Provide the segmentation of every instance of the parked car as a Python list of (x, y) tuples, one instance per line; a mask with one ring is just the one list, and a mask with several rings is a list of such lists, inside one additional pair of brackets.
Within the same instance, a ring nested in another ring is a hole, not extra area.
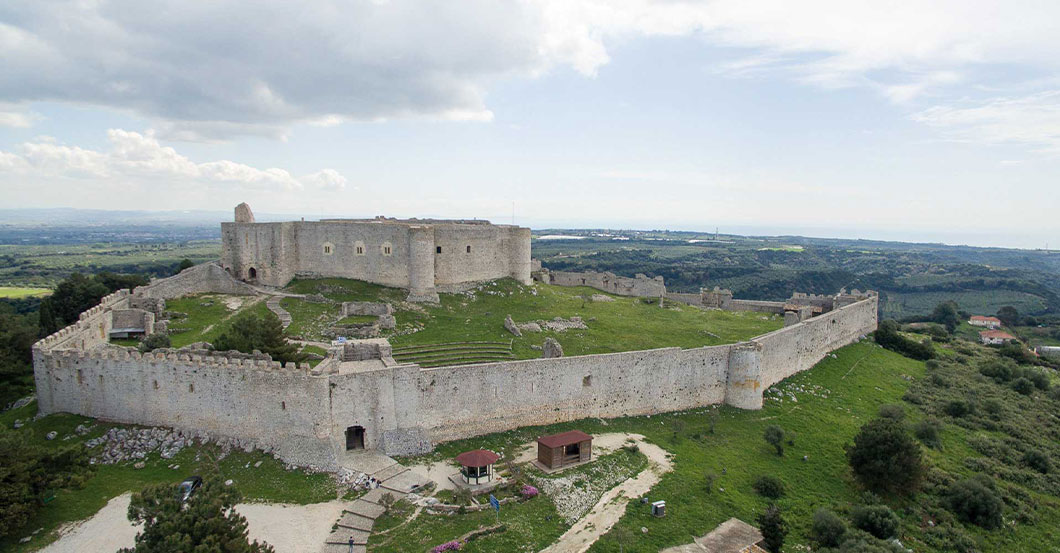
[(182, 502), (186, 502), (193, 494), (197, 490), (202, 486), (203, 482), (202, 478), (198, 476), (192, 476), (181, 482), (179, 487), (181, 499)]

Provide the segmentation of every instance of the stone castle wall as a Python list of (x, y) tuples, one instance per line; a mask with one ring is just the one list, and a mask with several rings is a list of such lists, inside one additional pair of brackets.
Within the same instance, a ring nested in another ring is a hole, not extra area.
[(530, 282), (530, 230), (525, 228), (481, 222), (423, 222), (380, 219), (376, 220), (336, 220), (271, 223), (239, 222), (222, 223), (222, 267), (236, 278), (272, 286), (283, 286), (296, 276), (349, 278), (410, 290), (410, 298), (436, 300), (437, 290), (446, 290), (462, 284), (511, 277), (525, 284)]
[(579, 286), (587, 286), (617, 295), (639, 297), (663, 297), (666, 293), (663, 277), (650, 278), (642, 274), (638, 274), (633, 278), (619, 276), (609, 272), (571, 272), (542, 270), (538, 275), (544, 282), (555, 285), (568, 287)]
[(136, 350), (105, 345), (113, 310), (126, 309), (130, 293), (123, 291), (106, 297), (101, 305), (86, 312), (78, 322), (37, 343), (32, 351), (41, 413), (68, 412), (119, 422), (167, 426), (228, 438), (273, 450), (288, 462), (336, 468), (345, 452), (344, 431), (351, 426), (364, 426), (366, 446), (396, 455), (427, 452), (434, 443), (523, 426), (595, 417), (649, 414), (724, 403), (743, 408), (760, 408), (765, 388), (809, 367), (834, 350), (876, 329), (877, 297), (871, 297), (743, 343), (688, 349), (676, 348), (423, 369), (395, 363), (381, 341), (370, 357), (382, 358), (375, 369), (339, 370), (340, 359), (330, 357), (312, 370), (241, 356), (172, 351), (140, 355)]

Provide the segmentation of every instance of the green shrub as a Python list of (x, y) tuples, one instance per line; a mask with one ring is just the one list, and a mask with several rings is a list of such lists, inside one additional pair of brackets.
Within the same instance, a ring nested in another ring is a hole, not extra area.
[(1029, 379), (1024, 377), (1019, 377), (1010, 384), (1013, 390), (1022, 395), (1029, 395), (1033, 393), (1036, 388), (1033, 382)]
[(854, 526), (871, 534), (876, 538), (885, 539), (894, 537), (897, 533), (900, 521), (897, 515), (886, 505), (874, 505), (868, 506), (860, 505), (853, 508), (851, 512), (851, 519)]
[(936, 356), (929, 337), (923, 342), (919, 342), (906, 338), (899, 333), (899, 324), (891, 319), (880, 322), (874, 334), (874, 339), (879, 345), (908, 357), (919, 360), (928, 360)]
[(854, 439), (854, 444), (846, 448), (848, 461), (858, 481), (872, 492), (902, 492), (907, 493), (915, 490), (924, 472), (920, 447), (906, 431), (905, 425), (891, 419), (877, 418), (863, 425)]
[(772, 499), (777, 499), (783, 496), (785, 491), (783, 482), (777, 478), (772, 476), (765, 475), (757, 478), (753, 484), (753, 489), (760, 495)]
[(971, 403), (965, 400), (955, 399), (957, 400), (952, 400), (947, 403), (944, 408), (944, 412), (948, 415), (955, 418), (960, 418), (971, 413), (973, 410)]
[(997, 383), (1003, 383), (1012, 380), (1015, 367), (1011, 360), (1007, 359), (996, 359), (982, 365), (979, 369), (980, 373), (995, 380)]
[(169, 348), (171, 345), (170, 337), (166, 334), (160, 333), (155, 333), (147, 336), (142, 340), (138, 346), (139, 352), (147, 352), (162, 348)]
[(996, 399), (989, 399), (982, 402), (983, 410), (990, 415), (996, 418), (1003, 412), (1003, 403)]
[(1049, 455), (1039, 450), (1033, 449), (1025, 452), (1022, 458), (1023, 464), (1041, 473), (1046, 474), (1050, 472), (1051, 468), (1051, 461)]
[(933, 417), (928, 417), (915, 424), (913, 430), (916, 437), (923, 443), (929, 447), (936, 449), (940, 448), (941, 444), (940, 434), (942, 423), (937, 419)]
[(878, 413), (881, 418), (888, 418), (897, 421), (901, 421), (905, 416), (905, 412), (902, 406), (894, 404), (884, 404), (879, 407)]
[(987, 529), (994, 529), (1001, 525), (1002, 502), (995, 489), (992, 480), (982, 474), (975, 477), (962, 480), (951, 485), (947, 492), (945, 502), (948, 509), (956, 515), (959, 520), (980, 526)]
[(811, 534), (815, 542), (821, 547), (835, 547), (840, 545), (847, 531), (846, 525), (843, 520), (834, 513), (828, 510), (821, 508), (814, 513), (811, 530)]
[(778, 456), (782, 456), (784, 450), (783, 445), (785, 434), (783, 429), (776, 425), (770, 425), (765, 428), (763, 436), (764, 440), (775, 448)]

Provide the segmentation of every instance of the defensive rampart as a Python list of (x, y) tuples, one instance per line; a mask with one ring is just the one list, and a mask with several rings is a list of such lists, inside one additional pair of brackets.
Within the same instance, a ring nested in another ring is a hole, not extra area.
[(688, 349), (672, 348), (618, 353), (430, 368), (395, 363), (384, 340), (373, 341), (374, 347), (349, 347), (351, 354), (330, 357), (312, 370), (239, 354), (173, 351), (146, 354), (105, 344), (113, 311), (128, 308), (129, 293), (122, 291), (105, 298), (101, 305), (86, 312), (80, 321), (35, 344), (33, 352), (40, 413), (69, 412), (118, 422), (168, 426), (270, 449), (291, 463), (335, 468), (343, 462), (348, 428), (361, 428), (365, 446), (396, 455), (426, 452), (434, 443), (523, 426), (595, 417), (651, 414), (724, 403), (743, 408), (761, 408), (763, 390), (782, 379), (811, 367), (828, 353), (876, 329), (877, 299), (874, 295), (744, 343)]
[(576, 272), (550, 271), (543, 269), (535, 275), (543, 282), (559, 286), (571, 287), (576, 286), (587, 286), (617, 295), (639, 297), (662, 297), (666, 294), (666, 290), (663, 277), (659, 276), (650, 278), (643, 274), (636, 274), (634, 278), (624, 277), (608, 272)]

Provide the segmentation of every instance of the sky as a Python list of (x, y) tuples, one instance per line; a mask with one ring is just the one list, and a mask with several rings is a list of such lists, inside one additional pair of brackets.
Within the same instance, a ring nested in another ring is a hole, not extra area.
[(303, 216), (475, 217), (542, 228), (646, 228), (886, 239), (1029, 248), (1060, 247), (1060, 3), (1053, 1), (609, 1), (545, 0), (228, 2), (222, 1), (7, 0), (0, 4), (0, 197), (4, 207), (58, 207), (159, 210), (228, 209), (245, 200), (255, 211)]

